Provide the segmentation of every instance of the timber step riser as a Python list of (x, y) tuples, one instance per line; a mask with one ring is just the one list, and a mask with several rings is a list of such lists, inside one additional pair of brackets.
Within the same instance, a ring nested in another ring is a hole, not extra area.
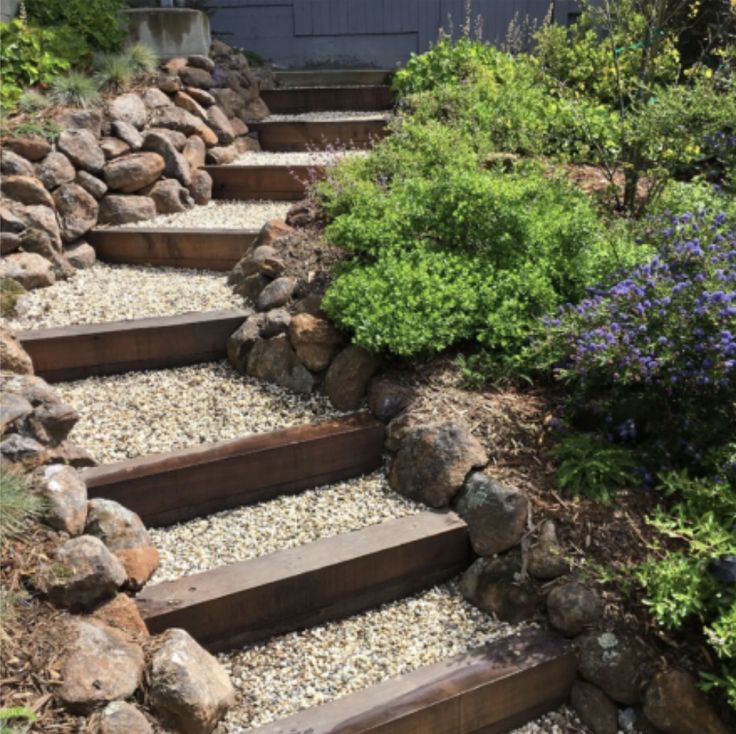
[(21, 331), (17, 334), (23, 347), (32, 358), (36, 374), (49, 382), (67, 381), (139, 370), (167, 368), (219, 360), (225, 357), (227, 340), (247, 317), (247, 311), (233, 310), (192, 313), (175, 316)]
[(305, 197), (306, 183), (311, 179), (322, 177), (324, 173), (324, 166), (295, 166), (275, 165), (263, 166), (215, 165), (204, 167), (213, 179), (213, 198), (223, 200), (258, 200), (281, 201), (297, 201)]
[(262, 90), (261, 96), (273, 114), (297, 114), (306, 112), (359, 110), (364, 111), (380, 111), (390, 109), (393, 105), (393, 96), (389, 86), (344, 87), (283, 88), (271, 90)]
[(241, 230), (109, 228), (92, 230), (87, 238), (95, 250), (98, 258), (105, 262), (116, 264), (145, 265), (228, 271), (241, 259), (258, 235), (258, 231)]
[(466, 524), (453, 513), (424, 512), (265, 556), (146, 588), (136, 600), (151, 632), (158, 633), (170, 627), (184, 628), (209, 650), (226, 650), (299, 629), (346, 617), (446, 581), (465, 569), (471, 561), (471, 552)]
[(577, 665), (571, 644), (545, 632), (529, 631), (485, 646), (377, 685), (253, 730), (253, 734), (399, 734), (503, 734), (556, 708), (566, 701), (574, 679)]
[(342, 119), (342, 120), (312, 122), (300, 121), (266, 121), (249, 125), (251, 131), (258, 133), (258, 137), (262, 150), (269, 152), (303, 151), (333, 147), (348, 147), (361, 149), (370, 148), (374, 142), (387, 135), (387, 124), (385, 120)]
[(359, 85), (365, 86), (384, 85), (390, 85), (393, 77), (393, 71), (388, 69), (298, 69), (275, 71), (274, 78), (278, 89), (289, 88), (341, 87)]
[(141, 516), (147, 526), (163, 526), (246, 504), (250, 504), (359, 476), (374, 470), (381, 465), (385, 426), (365, 412), (332, 421), (286, 429), (164, 454), (133, 459), (85, 470), (83, 474), (90, 498), (99, 497), (116, 500)]

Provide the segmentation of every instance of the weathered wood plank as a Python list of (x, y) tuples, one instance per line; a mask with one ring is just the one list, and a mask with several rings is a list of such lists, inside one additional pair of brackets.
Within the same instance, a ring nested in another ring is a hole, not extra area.
[(287, 429), (178, 451), (119, 462), (85, 470), (83, 474), (90, 497), (103, 497), (116, 500), (140, 515), (148, 526), (171, 524), (228, 508), (258, 502), (364, 474), (380, 466), (384, 432), (384, 426), (365, 412), (341, 419)]
[(157, 633), (169, 627), (184, 628), (209, 649), (221, 650), (239, 646), (275, 635), (344, 617), (445, 581), (467, 566), (471, 557), (466, 524), (453, 513), (424, 512), (247, 561), (148, 587), (136, 599), (151, 633)]
[(297, 121), (278, 121), (253, 123), (249, 126), (251, 130), (258, 133), (260, 145), (264, 151), (302, 151), (316, 148), (323, 148), (329, 145), (351, 145), (358, 148), (369, 148), (374, 140), (384, 137), (387, 133), (385, 120), (376, 119), (362, 120), (358, 118), (347, 118), (343, 120), (334, 120), (317, 122)]
[(220, 359), (225, 356), (227, 340), (247, 316), (247, 312), (237, 309), (206, 312), (188, 313), (172, 316), (93, 324), (20, 331), (18, 337), (33, 361), (36, 374), (51, 382), (80, 379), (93, 376), (185, 365)]
[(271, 111), (276, 114), (294, 114), (317, 111), (348, 110), (389, 110), (393, 105), (393, 97), (389, 86), (343, 87), (282, 88), (262, 91), (261, 96)]
[(305, 197), (305, 183), (311, 175), (320, 176), (325, 168), (319, 165), (307, 166), (270, 165), (265, 166), (221, 165), (204, 167), (213, 179), (213, 199), (297, 201)]
[(253, 730), (253, 734), (446, 734), (500, 734), (529, 721), (563, 703), (566, 699), (575, 676), (576, 662), (570, 643), (543, 631), (530, 630), (470, 651), (328, 703)]
[(237, 229), (111, 228), (99, 228), (91, 231), (88, 235), (89, 242), (95, 249), (100, 261), (121, 264), (139, 264), (174, 267), (205, 269), (224, 271), (231, 269), (240, 259), (257, 235), (258, 231)]

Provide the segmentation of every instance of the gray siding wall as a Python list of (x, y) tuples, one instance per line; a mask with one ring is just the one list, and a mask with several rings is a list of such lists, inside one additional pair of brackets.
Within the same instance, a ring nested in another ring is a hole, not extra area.
[[(437, 37), (440, 27), (448, 28), (447, 20), (450, 15), (457, 30), (462, 23), (464, 0), (214, 0), (215, 11), (211, 18), (213, 34), (232, 45), (253, 51), (283, 67), (365, 67), (392, 68), (405, 62), (412, 52), (424, 52)], [(482, 15), (484, 37), (494, 42), (503, 39), (513, 18), (542, 20), (551, 8), (556, 21), (565, 23), (577, 6), (570, 0), (472, 0), (472, 16)]]

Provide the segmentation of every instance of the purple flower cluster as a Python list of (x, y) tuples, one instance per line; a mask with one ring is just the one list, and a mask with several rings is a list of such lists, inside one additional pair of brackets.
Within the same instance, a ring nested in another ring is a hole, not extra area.
[(658, 238), (657, 254), (647, 263), (634, 269), (612, 287), (593, 292), (584, 302), (563, 308), (556, 318), (546, 320), (548, 332), (558, 345), (562, 345), (566, 360), (557, 375), (577, 388), (576, 395), (603, 404), (601, 414), (616, 414), (615, 425), (601, 428), (614, 440), (637, 442), (642, 438), (640, 424), (650, 429), (643, 432), (669, 456), (680, 452), (699, 462), (707, 452), (707, 442), (733, 440), (736, 399), (736, 227), (722, 215), (714, 216), (703, 213), (676, 215)]

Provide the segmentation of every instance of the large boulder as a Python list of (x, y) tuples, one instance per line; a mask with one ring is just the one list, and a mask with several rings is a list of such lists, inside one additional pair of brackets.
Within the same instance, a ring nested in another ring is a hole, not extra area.
[(157, 213), (162, 214), (171, 214), (185, 211), (191, 208), (195, 204), (188, 190), (182, 186), (180, 182), (174, 179), (164, 179), (155, 183), (147, 192), (155, 204)]
[(132, 704), (122, 701), (114, 701), (105, 707), (98, 719), (95, 734), (153, 734), (153, 729), (144, 715)]
[(191, 170), (193, 171), (205, 165), (206, 151), (206, 147), (202, 138), (197, 135), (193, 135), (188, 137), (182, 150), (182, 154), (189, 165)]
[(586, 633), (576, 640), (580, 674), (587, 681), (599, 687), (611, 698), (618, 703), (630, 706), (642, 702), (644, 690), (652, 675), (653, 656), (651, 652), (644, 643), (632, 635), (598, 631)]
[(618, 711), (616, 706), (601, 690), (590, 684), (577, 680), (573, 685), (571, 692), (571, 703), (583, 724), (591, 730), (592, 734), (618, 734)]
[(469, 472), (488, 464), (488, 457), (480, 444), (463, 424), (456, 422), (445, 422), (440, 424), (411, 428), (404, 436), (397, 454), (392, 463), (389, 475), (390, 486), (403, 495), (423, 502), (433, 507), (446, 507), (463, 485)]
[(360, 405), (366, 393), (370, 380), (380, 366), (380, 360), (374, 355), (357, 345), (350, 345), (338, 353), (331, 363), (327, 371), (325, 379), (325, 390), (331, 402), (338, 410), (347, 411), (356, 410)]
[(289, 337), (299, 359), (307, 368), (313, 371), (322, 371), (328, 367), (343, 341), (343, 337), (328, 320), (304, 313), (298, 314), (291, 319), (289, 326)]
[(0, 260), (0, 277), (9, 278), (15, 280), (27, 290), (51, 286), (57, 280), (51, 262), (40, 255), (35, 253), (23, 253), (11, 253)]
[(99, 223), (113, 225), (130, 223), (154, 218), (156, 214), (155, 204), (150, 197), (137, 195), (130, 196), (120, 195), (107, 195), (101, 200), (99, 212)]
[(602, 616), (603, 606), (598, 593), (578, 582), (573, 581), (556, 587), (550, 592), (547, 598), (547, 610), (551, 626), (558, 631), (567, 636), (573, 637), (596, 624)]
[(411, 402), (412, 396), (411, 389), (386, 377), (379, 376), (371, 381), (368, 393), (368, 405), (371, 412), (375, 417), (384, 422), (388, 422), (405, 410)]
[(138, 150), (142, 147), (143, 141), (143, 135), (134, 125), (122, 120), (117, 120), (112, 122), (112, 128), (116, 136), (121, 140), (128, 145), (131, 150)]
[(36, 174), (48, 190), (52, 191), (59, 186), (74, 180), (76, 173), (75, 168), (67, 157), (63, 153), (57, 152), (50, 152), (42, 161), (36, 165)]
[(200, 646), (186, 631), (179, 629), (169, 629), (157, 639), (157, 648), (153, 654), (148, 672), (150, 704), (155, 713), (185, 734), (210, 734), (226, 713), (235, 704), (235, 692), (227, 673), (217, 660)]
[(540, 598), (537, 588), (531, 580), (522, 576), (521, 554), (513, 551), (493, 559), (479, 558), (465, 572), (461, 581), (460, 590), (465, 599), (485, 612), (495, 615), (498, 619), (515, 624), (532, 619), (536, 615), (540, 602)]
[(61, 129), (82, 129), (90, 132), (95, 138), (99, 138), (102, 133), (103, 114), (101, 110), (97, 108), (76, 109), (68, 108), (58, 112), (55, 116), (55, 120)]
[(64, 248), (64, 255), (69, 263), (76, 269), (85, 269), (93, 266), (96, 261), (96, 252), (90, 244), (84, 241), (80, 240)]
[(28, 205), (40, 205), (48, 207), (53, 207), (53, 198), (39, 179), (32, 176), (25, 176), (16, 175), (12, 176), (3, 176), (0, 182), (0, 191), (7, 197), (15, 201)]
[(166, 107), (174, 107), (173, 103), (169, 96), (160, 89), (155, 87), (150, 87), (143, 93), (143, 100), (147, 108), (152, 111)]
[(0, 173), (4, 176), (20, 175), (23, 176), (34, 176), (34, 168), (30, 161), (5, 147), (0, 150)]
[(0, 324), (0, 364), (2, 364), (2, 370), (22, 374), (33, 374), (33, 366), (31, 358), (21, 345), (15, 334), (6, 327)]
[(63, 131), (60, 135), (57, 144), (59, 150), (67, 156), (75, 166), (92, 173), (96, 173), (102, 170), (105, 164), (105, 156), (98, 143), (97, 139), (93, 133), (84, 129), (72, 129)]
[(125, 582), (127, 577), (122, 564), (108, 549), (100, 539), (89, 535), (81, 535), (65, 542), (57, 549), (54, 560), (41, 567), (36, 578), (36, 584), (52, 601), (63, 606), (74, 609), (87, 609), (114, 595)]
[(81, 535), (85, 526), (87, 515), (87, 489), (85, 483), (77, 472), (71, 467), (60, 464), (53, 464), (40, 470), (38, 490), (45, 501), (44, 519), (47, 524), (56, 529), (67, 533), (72, 536)]
[(108, 189), (107, 185), (99, 178), (87, 172), (88, 171), (78, 170), (74, 181), (78, 184), (94, 197), (95, 199), (99, 200), (107, 193)]
[(20, 213), (28, 228), (40, 230), (48, 234), (51, 239), (53, 245), (57, 250), (61, 248), (62, 244), (62, 238), (57, 216), (54, 208), (43, 205), (32, 205), (23, 207)]
[(145, 137), (142, 144), (143, 150), (157, 153), (163, 158), (165, 166), (163, 172), (166, 177), (172, 179), (177, 179), (183, 186), (188, 186), (192, 183), (191, 168), (184, 155), (178, 151), (171, 139), (163, 133), (159, 132), (148, 132)]
[(138, 129), (142, 129), (146, 123), (148, 114), (146, 106), (140, 96), (136, 93), (130, 92), (121, 95), (111, 100), (108, 104), (108, 111), (110, 118), (114, 121), (121, 121), (129, 124)]
[(21, 396), (7, 393), (0, 393), (0, 435), (4, 436), (6, 433), (17, 432), (25, 419), (32, 413), (33, 408), (27, 400)]
[(727, 734), (729, 728), (721, 721), (708, 700), (698, 689), (695, 681), (691, 675), (683, 670), (675, 669), (667, 669), (656, 674), (647, 689), (644, 700), (644, 713), (649, 721), (665, 734)]
[(110, 160), (121, 156), (131, 152), (131, 147), (124, 141), (115, 137), (103, 137), (100, 142), (100, 146), (107, 160)]
[(139, 516), (113, 500), (96, 498), (89, 502), (85, 533), (101, 539), (120, 561), (125, 569), (129, 583), (134, 588), (141, 588), (157, 569), (160, 555), (152, 544), (147, 531)]
[(193, 170), (191, 183), (188, 188), (190, 194), (195, 204), (200, 205), (206, 205), (212, 198), (212, 192), (213, 182), (209, 173), (204, 170)]
[(235, 140), (235, 133), (232, 126), (229, 121), (228, 116), (216, 105), (208, 108), (206, 112), (207, 121), (210, 127), (217, 134), (219, 143), (223, 145), (229, 145)]
[(285, 263), (279, 256), (277, 251), (272, 247), (266, 245), (262, 245), (251, 248), (235, 267), (233, 278), (246, 277), (255, 273), (260, 273), (270, 278), (277, 278), (282, 275), (286, 267)]
[(165, 168), (165, 161), (158, 153), (144, 152), (125, 156), (108, 162), (104, 168), (104, 178), (110, 190), (131, 193), (138, 191), (155, 182), (162, 174)]
[(182, 91), (177, 91), (174, 98), (174, 101), (176, 105), (196, 116), (204, 122), (207, 122), (207, 113), (205, 109), (188, 94)]
[(291, 346), (288, 338), (284, 333), (271, 339), (264, 339), (258, 340), (251, 350), (248, 357), (247, 372), (251, 376), (280, 385), (294, 392), (306, 394), (311, 392), (315, 383), (314, 377), (300, 362)]
[(536, 578), (543, 581), (551, 580), (567, 573), (570, 567), (564, 556), (564, 551), (558, 540), (554, 521), (549, 520), (542, 523), (536, 543), (530, 550), (528, 560), (529, 572)]
[(239, 94), (233, 90), (227, 87), (211, 88), (210, 93), (212, 94), (220, 108), (221, 108), (228, 118), (236, 117), (240, 118), (245, 108), (245, 99)]
[(253, 314), (246, 319), (241, 325), (229, 338), (227, 344), (227, 354), (229, 362), (238, 370), (243, 373), (247, 372), (248, 359), (253, 348), (260, 338), (262, 329), (265, 323), (266, 318), (266, 314)]
[(0, 462), (7, 463), (25, 472), (31, 471), (45, 463), (48, 459), (48, 453), (45, 447), (33, 438), (17, 434), (13, 434), (0, 441)]
[(166, 107), (156, 110), (155, 117), (155, 122), (158, 126), (171, 129), (182, 133), (188, 136), (196, 134), (202, 138), (206, 145), (213, 146), (217, 144), (217, 135), (200, 119), (194, 115), (179, 107)]
[(214, 84), (212, 76), (208, 70), (192, 66), (186, 66), (178, 72), (182, 83), (187, 86), (197, 87), (203, 89), (210, 89)]
[(52, 146), (46, 139), (39, 135), (31, 134), (33, 135), (18, 135), (12, 136), (4, 140), (3, 147), (22, 157), (29, 161), (34, 162), (38, 161), (45, 157), (52, 150)]
[(520, 542), (524, 532), (529, 510), (529, 499), (523, 490), (503, 484), (487, 474), (480, 472), (473, 472), (466, 480), (456, 499), (455, 510), (464, 519), (468, 526), (471, 543), (475, 552), (482, 556), (489, 556), (507, 550)]
[(139, 645), (131, 641), (121, 632), (96, 621), (75, 617), (68, 621), (66, 630), (67, 650), (63, 656), (61, 670), (62, 682), (58, 689), (58, 697), (65, 706), (73, 712), (86, 714), (110, 702), (132, 696), (141, 683), (145, 663), (143, 651)]
[(209, 164), (218, 165), (228, 165), (234, 162), (238, 155), (239, 154), (237, 148), (233, 145), (228, 145), (226, 146), (219, 146), (211, 147), (207, 152), (206, 159)]
[(58, 215), (61, 221), (61, 231), (62, 239), (67, 243), (75, 241), (94, 227), (97, 221), (99, 207), (96, 199), (82, 187), (75, 183), (65, 183), (54, 192), (54, 199)]

